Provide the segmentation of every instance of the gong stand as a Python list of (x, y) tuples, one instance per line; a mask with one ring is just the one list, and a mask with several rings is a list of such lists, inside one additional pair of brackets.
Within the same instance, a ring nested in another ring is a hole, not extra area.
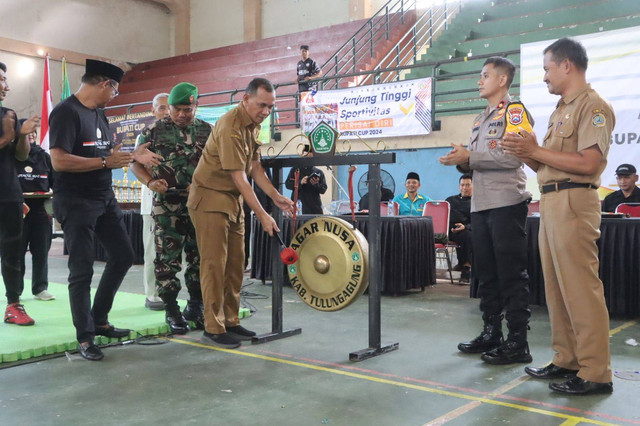
[[(399, 348), (399, 342), (381, 345), (381, 310), (380, 306), (381, 292), (381, 276), (380, 272), (381, 258), (380, 243), (381, 239), (380, 216), (380, 203), (370, 203), (368, 232), (369, 256), (369, 347), (349, 354), (349, 360), (354, 361), (361, 361)], [(272, 184), (281, 191), (283, 167), (329, 166), (338, 165), (368, 165), (369, 200), (379, 200), (381, 195), (380, 164), (395, 163), (395, 153), (380, 153), (376, 154), (363, 154), (328, 156), (317, 155), (313, 157), (276, 158), (263, 161), (263, 166), (273, 168)], [(253, 337), (252, 344), (258, 344), (302, 333), (300, 328), (283, 330), (283, 300), (282, 289), (284, 278), (283, 270), (279, 256), (272, 256), (272, 332)], [(283, 224), (282, 212), (276, 208), (273, 214), (278, 227), (282, 230)], [(280, 247), (277, 238), (272, 238), (271, 243), (272, 253), (278, 253)]]

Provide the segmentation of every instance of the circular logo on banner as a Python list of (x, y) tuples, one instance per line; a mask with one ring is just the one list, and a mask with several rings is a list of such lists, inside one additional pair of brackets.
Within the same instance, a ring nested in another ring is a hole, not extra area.
[(323, 311), (336, 311), (348, 306), (364, 293), (368, 285), (368, 244), (364, 236), (348, 222), (335, 217), (325, 216), (315, 218), (303, 224), (293, 237), (290, 247), (296, 251), (299, 257), (296, 263), (287, 267), (291, 285), (303, 302), (315, 309)]

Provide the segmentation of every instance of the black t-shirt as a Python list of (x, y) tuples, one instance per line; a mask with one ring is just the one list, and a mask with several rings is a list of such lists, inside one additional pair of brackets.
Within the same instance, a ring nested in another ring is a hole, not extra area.
[[(327, 188), (326, 180), (323, 172), (319, 169), (315, 167), (302, 167), (300, 170), (299, 178), (301, 182), (302, 177), (314, 175), (319, 178), (318, 184), (312, 185), (309, 181), (303, 185), (299, 182), (298, 193), (298, 198), (302, 205), (302, 214), (322, 214), (323, 212), (320, 194), (324, 194), (326, 192)], [(292, 167), (285, 182), (286, 189), (294, 190), (295, 186), (295, 168)]]
[(49, 154), (37, 145), (32, 145), (28, 157), (25, 161), (15, 161), (15, 168), (20, 185), (23, 193), (36, 192), (48, 192), (52, 187), (53, 179), (51, 162)]
[[(392, 201), (394, 197), (394, 193), (388, 188), (382, 187), (381, 192), (380, 202), (385, 202)], [(369, 191), (363, 195), (359, 202), (358, 206), (360, 210), (370, 210), (369, 201)]]
[(640, 203), (640, 187), (635, 187), (631, 195), (627, 198), (625, 198), (621, 190), (616, 191), (606, 196), (603, 202), (602, 211), (607, 212), (615, 212), (616, 208), (619, 204), (626, 203)]
[[(102, 109), (87, 109), (73, 94), (55, 107), (49, 116), (50, 128), (50, 148), (59, 148), (73, 155), (90, 158), (108, 157), (114, 144), (107, 119)], [(54, 172), (54, 191), (58, 194), (71, 194), (89, 198), (102, 198), (111, 192), (112, 177), (110, 168), (78, 173), (60, 172)]]
[[(15, 160), (16, 147), (19, 140), (20, 127), (17, 116), (15, 116), (15, 132), (16, 136), (13, 142), (6, 144), (0, 151), (0, 203), (7, 202), (23, 202), (22, 192), (15, 170)], [(4, 136), (4, 132), (1, 124), (4, 117), (11, 110), (0, 106), (0, 137)]]
[(308, 82), (303, 80), (307, 77), (310, 77), (320, 72), (320, 68), (314, 60), (308, 57), (305, 61), (300, 60), (297, 65), (297, 77), (299, 89), (300, 92), (308, 91), (312, 88), (315, 88), (315, 84), (311, 86)]

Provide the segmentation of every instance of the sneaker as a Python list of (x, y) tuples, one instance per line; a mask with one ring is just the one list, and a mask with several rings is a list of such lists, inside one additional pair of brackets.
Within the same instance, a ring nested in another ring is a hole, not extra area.
[(232, 327), (226, 327), (227, 334), (231, 335), (233, 337), (238, 340), (251, 340), (252, 337), (256, 336), (256, 333), (245, 328), (239, 325)]
[(57, 298), (46, 290), (44, 290), (34, 295), (34, 299), (39, 300), (45, 301), (54, 300)]
[(206, 345), (213, 346), (230, 349), (236, 348), (241, 346), (241, 342), (232, 336), (228, 333), (216, 334), (212, 334), (205, 331), (201, 339), (201, 342)]
[(6, 323), (19, 325), (26, 326), (33, 325), (35, 322), (26, 312), (23, 305), (18, 303), (14, 303), (8, 305), (5, 312), (4, 322)]

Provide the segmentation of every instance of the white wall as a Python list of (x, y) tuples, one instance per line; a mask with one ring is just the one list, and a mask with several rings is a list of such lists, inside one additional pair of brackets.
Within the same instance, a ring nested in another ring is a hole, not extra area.
[[(4, 107), (10, 108), (16, 111), (18, 118), (28, 118), (35, 114), (40, 114), (42, 102), (44, 59), (40, 58), (27, 57), (20, 55), (0, 52), (0, 62), (7, 64), (7, 78), (10, 89), (3, 103)], [(54, 107), (60, 101), (62, 77), (61, 63), (50, 59), (50, 82)], [(75, 92), (80, 84), (80, 79), (84, 71), (84, 67), (72, 64), (67, 64), (71, 93)], [(22, 69), (29, 69), (33, 67), (30, 73), (22, 72)]]
[(0, 8), (3, 16), (0, 28), (0, 37), (23, 41), (122, 61), (142, 62), (170, 56), (173, 43), (170, 39), (170, 27), (172, 18), (164, 8), (152, 2), (128, 0), (111, 0), (107, 1), (93, 0), (0, 0)]
[(213, 48), (241, 43), (243, 43), (244, 33), (244, 5), (242, 0), (191, 0), (191, 31), (190, 35), (191, 43), (191, 51), (196, 52)]
[(267, 38), (339, 24), (349, 21), (349, 0), (262, 0), (263, 12), (263, 38)]

